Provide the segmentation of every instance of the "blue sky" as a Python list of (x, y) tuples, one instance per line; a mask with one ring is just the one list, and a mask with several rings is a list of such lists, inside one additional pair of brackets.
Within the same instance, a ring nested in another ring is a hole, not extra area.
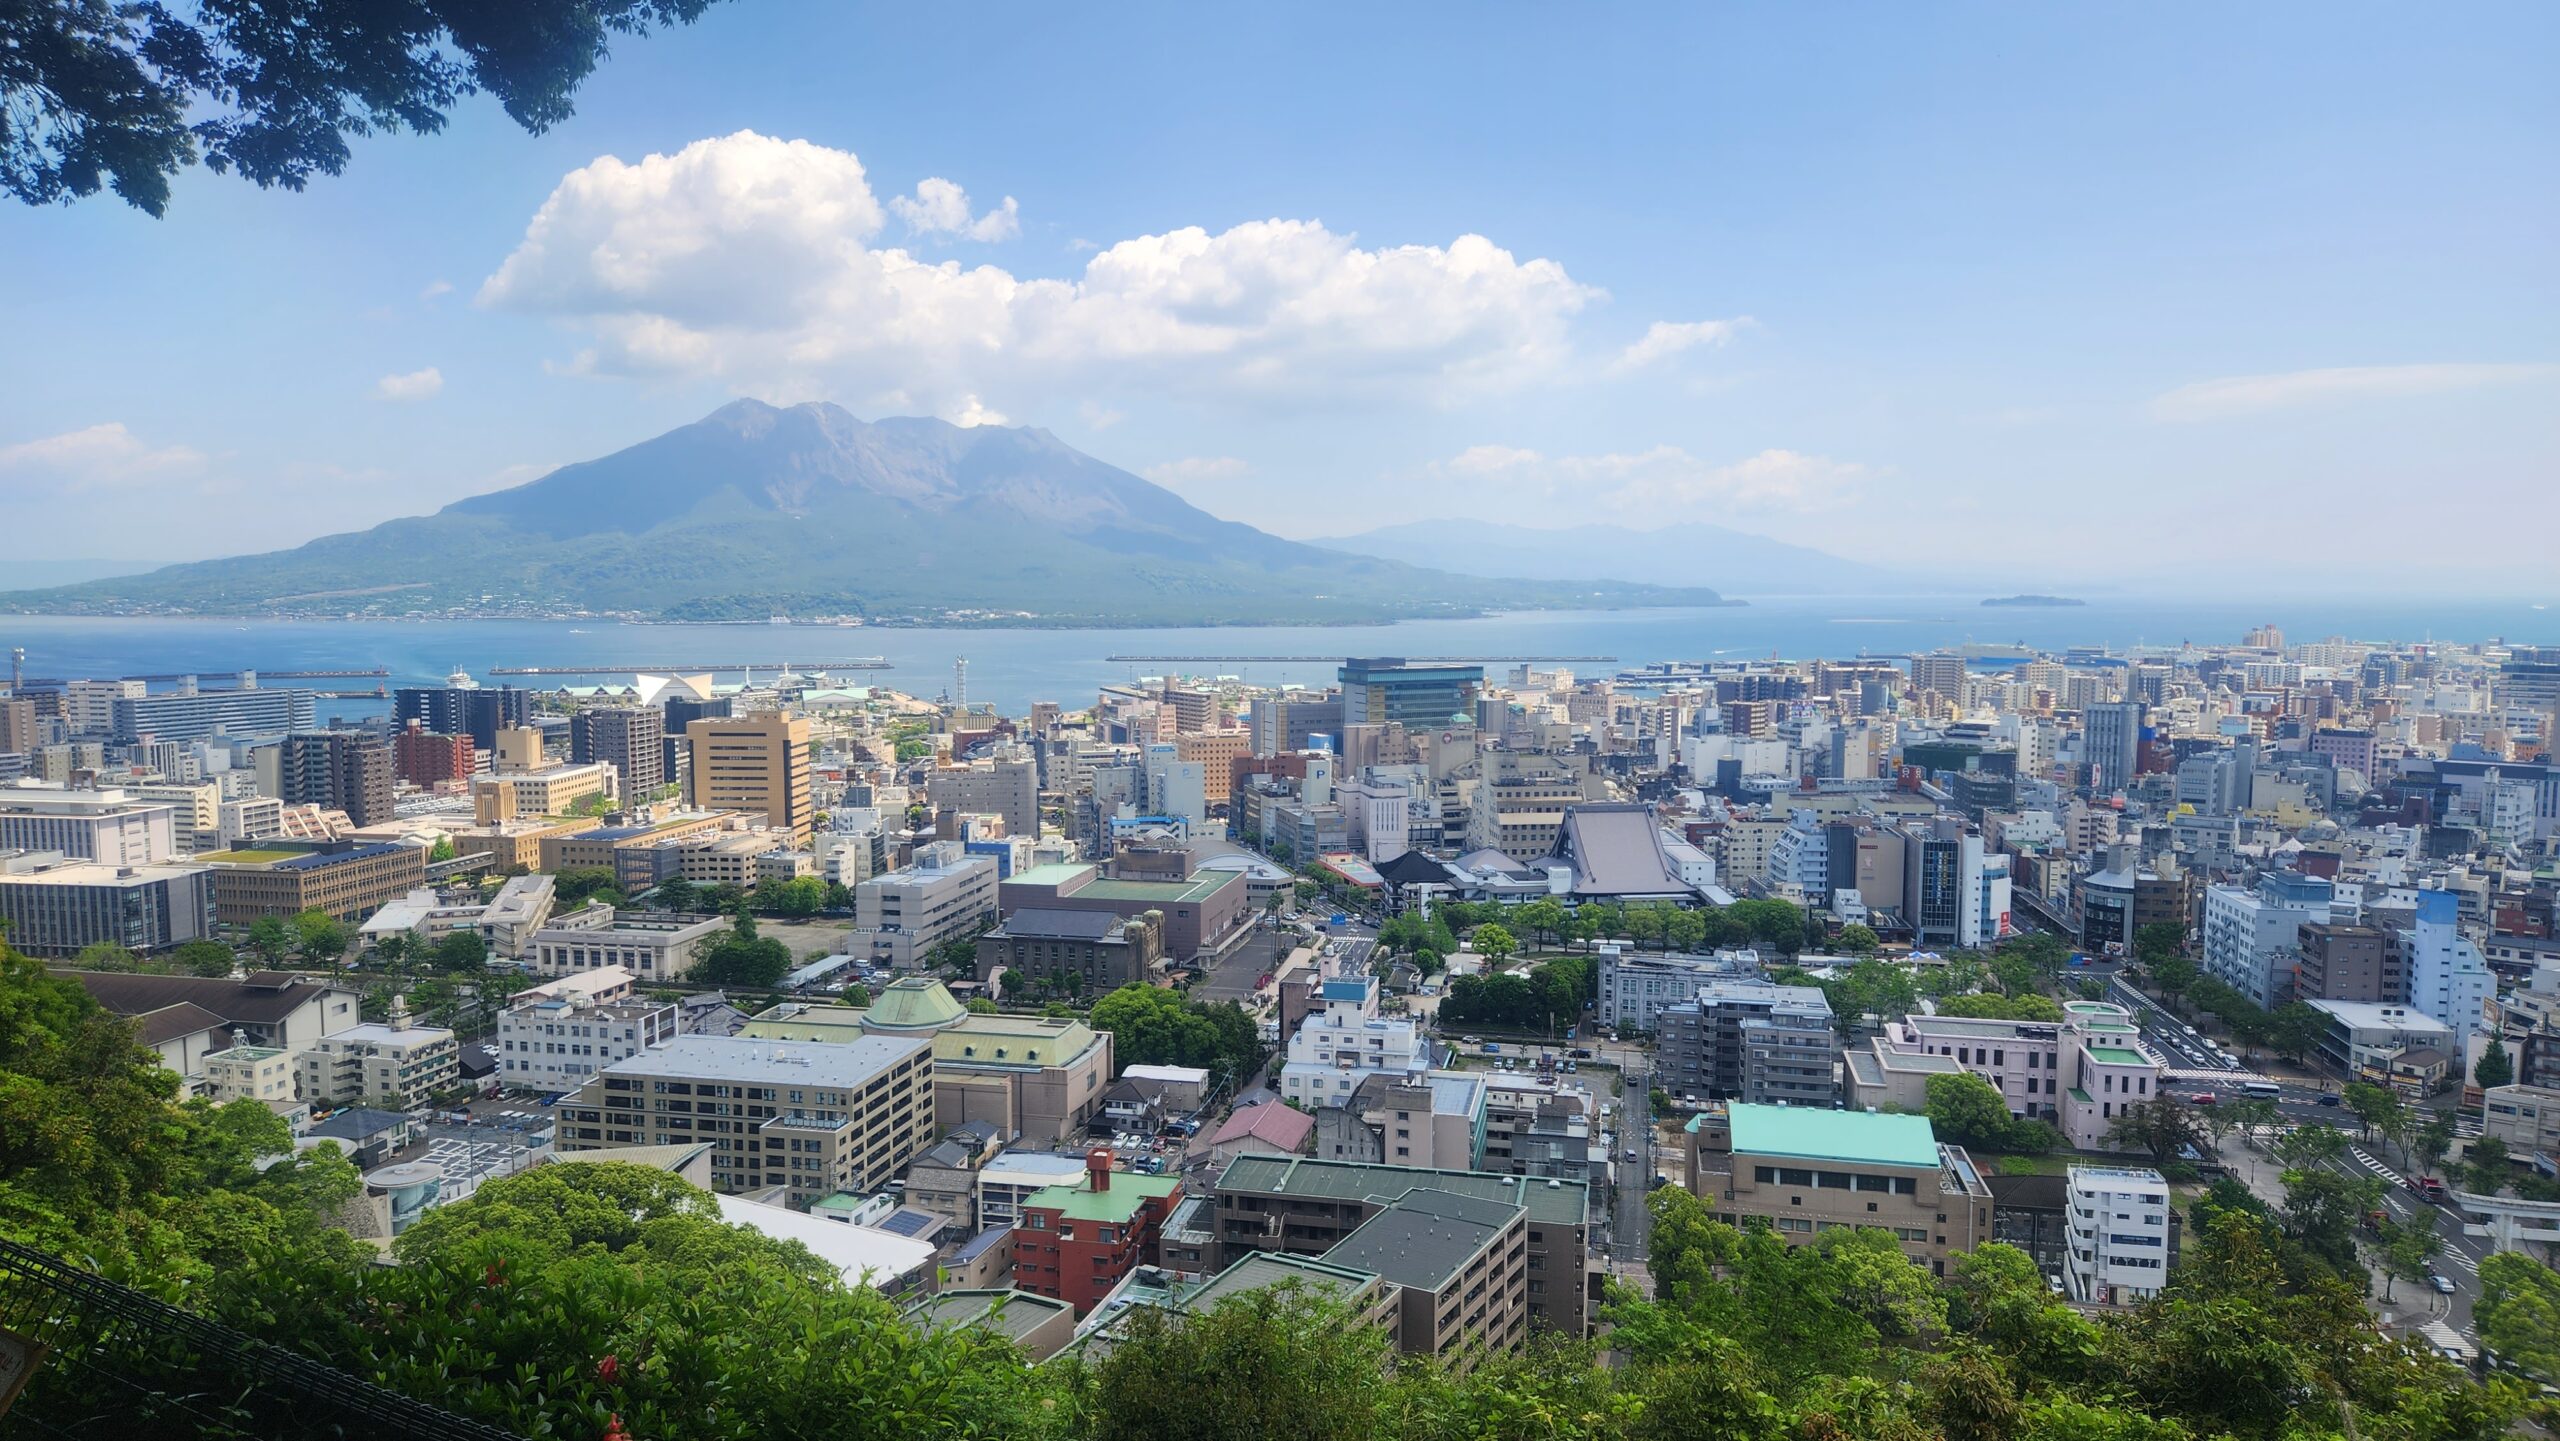
[(1710, 7), (1348, 6), (1225, 14), (1178, 6), (881, 8), (734, 0), (694, 27), (622, 45), (553, 134), (527, 138), (485, 101), (467, 102), (446, 135), (358, 141), (348, 174), (292, 196), (197, 172), (159, 222), (113, 203), (0, 212), (0, 301), (17, 363), (0, 395), (0, 521), (63, 526), (54, 554), (166, 560), (271, 548), (433, 507), (649, 436), (740, 394), (1039, 425), (1223, 514), (1303, 537), (1460, 513), (1538, 524), (1716, 522), (1904, 567), (2225, 588), (2504, 589), (2551, 571), (2546, 537), (2560, 520), (2560, 90), (2547, 81), (2560, 23), (2553, 7)]

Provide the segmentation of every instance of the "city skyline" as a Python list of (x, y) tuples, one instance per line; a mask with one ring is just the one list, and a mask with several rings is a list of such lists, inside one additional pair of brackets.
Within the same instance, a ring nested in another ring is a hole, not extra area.
[[(60, 527), (58, 553), (158, 562), (273, 549), (503, 487), (642, 438), (736, 395), (1042, 427), (1219, 515), (1299, 538), (1460, 514), (1534, 525), (1719, 523), (1875, 563), (2268, 589), (2354, 572), (2354, 590), (2517, 589), (2495, 538), (2556, 521), (2551, 196), (2509, 181), (2547, 147), (2552, 113), (2530, 70), (2554, 21), (2520, 6), (2456, 33), (2425, 18), (2261, 9), (2202, 34), (2089, 14), (1869, 13), (1853, 28), (1788, 16), (1657, 15), (1603, 34), (1523, 11), (1463, 34), (1418, 12), (1365, 18), (1370, 41), (1348, 56), (1312, 25), (1220, 17), (1168, 36), (1155, 16), (1001, 17), (963, 69), (901, 63), (942, 38), (929, 19), (762, 5), (715, 7), (693, 26), (622, 44), (550, 135), (526, 138), (484, 101), (465, 102), (446, 136), (357, 141), (348, 173), (293, 196), (191, 172), (158, 222), (109, 201), (0, 213), (7, 307), (57, 358), (0, 399), (0, 511)], [(1283, 93), (1202, 62), (1202, 53), (1254, 53), (1299, 83)], [(2496, 530), (2411, 522), (2411, 501), (2498, 517)], [(2279, 515), (2299, 515), (2305, 543), (2269, 544)]]

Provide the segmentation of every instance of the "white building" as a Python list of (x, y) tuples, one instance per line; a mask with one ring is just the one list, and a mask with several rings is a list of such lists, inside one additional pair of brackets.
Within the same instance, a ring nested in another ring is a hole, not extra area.
[(554, 977), (618, 966), (651, 983), (676, 980), (688, 973), (709, 941), (729, 930), (732, 923), (723, 918), (651, 913), (619, 913), (611, 906), (595, 905), (556, 919), (531, 935), (525, 960), (536, 974)]
[(1150, 814), (1184, 817), (1195, 829), (1205, 824), (1207, 815), (1205, 762), (1180, 760), (1177, 747), (1168, 743), (1153, 743), (1146, 747), (1143, 772), (1145, 791), (1143, 810)]
[(1284, 1100), (1310, 1109), (1347, 1104), (1362, 1081), (1377, 1074), (1399, 1081), (1419, 1081), (1430, 1069), (1430, 1046), (1414, 1020), (1381, 1018), (1378, 1011), (1379, 986), (1375, 976), (1327, 978), (1320, 988), (1323, 1009), (1309, 1014), (1289, 1041), (1279, 1089)]
[(1763, 969), (1758, 951), (1726, 949), (1710, 955), (1637, 955), (1612, 942), (1598, 945), (1598, 1014), (1603, 1022), (1616, 1027), (1652, 1031), (1661, 1010), (1695, 1002), (1703, 992), (1733, 981), (1759, 979)]
[(2214, 885), (2207, 890), (2203, 914), (2203, 970), (2234, 988), (2257, 1004), (2272, 1010), (2292, 999), (2294, 962), (2299, 956), (2299, 929), (2305, 923), (2327, 923), (2331, 918), (2332, 885), (2327, 880), (2286, 872), (2271, 872), (2260, 877), (2254, 890), (2232, 885)]
[(967, 854), (961, 842), (943, 841), (920, 847), (911, 866), (867, 879), (854, 888), (855, 926), (845, 948), (850, 954), (907, 969), (916, 968), (933, 949), (947, 941), (969, 939), (996, 916), (1000, 870), (992, 857)]
[(2073, 1300), (2089, 1304), (2129, 1305), (2152, 1298), (2166, 1283), (2169, 1272), (2169, 1186), (2159, 1171), (2143, 1168), (2071, 1166), (2066, 1174), (2067, 1238), (2064, 1281)]
[(2416, 920), (2406, 939), (2411, 1006), (2448, 1027), (2455, 1060), (2467, 1055), (2470, 1036), (2485, 1027), (2485, 1005), (2494, 991), (2494, 981), (2478, 945), (2460, 935), (2457, 928), (2458, 898), (2452, 891), (2428, 890), (2418, 892)]
[(45, 782), (22, 780), (0, 789), (0, 850), (60, 852), (64, 857), (118, 867), (137, 867), (169, 862), (177, 857), (175, 808), (167, 803), (137, 801), (122, 789), (74, 790)]
[(634, 976), (626, 969), (611, 966), (566, 977), (519, 994), (499, 1016), (497, 1030), (501, 1081), (508, 1086), (547, 1091), (574, 1090), (605, 1067), (674, 1038), (681, 1030), (681, 1011), (677, 1005), (635, 999)]

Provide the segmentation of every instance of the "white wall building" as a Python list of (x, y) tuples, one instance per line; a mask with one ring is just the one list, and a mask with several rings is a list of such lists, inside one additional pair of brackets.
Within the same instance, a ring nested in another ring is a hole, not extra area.
[(2458, 1059), (2468, 1054), (2469, 1037), (2485, 1027), (2484, 1009), (2495, 985), (2478, 945), (2458, 934), (2458, 897), (2451, 891), (2427, 890), (2418, 893), (2417, 916), (2407, 938), (2410, 1005), (2443, 1024), (2452, 1032), (2453, 1055)]
[(1283, 1099), (1310, 1109), (1347, 1104), (1361, 1082), (1374, 1074), (1408, 1082), (1421, 1079), (1430, 1069), (1430, 1046), (1414, 1020), (1382, 1018), (1378, 1012), (1378, 982), (1374, 976), (1330, 978), (1322, 983), (1323, 1009), (1309, 1014), (1289, 1041), (1279, 1089)]
[(636, 1000), (632, 973), (620, 967), (610, 966), (565, 977), (519, 994), (497, 1020), (501, 1081), (508, 1086), (547, 1091), (574, 1090), (607, 1066), (673, 1038), (681, 1031), (681, 1010), (676, 1004)]
[(2129, 1305), (2152, 1298), (2165, 1285), (2169, 1272), (2169, 1185), (2159, 1171), (2143, 1168), (2074, 1166), (2067, 1171), (2065, 1282), (2072, 1299), (2087, 1304)]

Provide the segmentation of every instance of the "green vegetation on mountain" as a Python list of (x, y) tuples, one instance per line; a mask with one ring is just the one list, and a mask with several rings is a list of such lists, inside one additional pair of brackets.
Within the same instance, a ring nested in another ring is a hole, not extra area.
[(598, 460), (567, 466), (528, 484), (278, 553), (165, 567), (148, 575), (0, 595), (0, 606), (25, 613), (375, 616), (460, 613), (616, 613), (666, 620), (762, 620), (773, 615), (1021, 624), (1316, 624), (1475, 614), (1494, 609), (1720, 604), (1713, 590), (1592, 581), (1473, 579), (1304, 545), (1207, 514), (1160, 487), (1076, 451), (1043, 431), (896, 418), (867, 423), (829, 404), (775, 407), (740, 400), (704, 419)]

